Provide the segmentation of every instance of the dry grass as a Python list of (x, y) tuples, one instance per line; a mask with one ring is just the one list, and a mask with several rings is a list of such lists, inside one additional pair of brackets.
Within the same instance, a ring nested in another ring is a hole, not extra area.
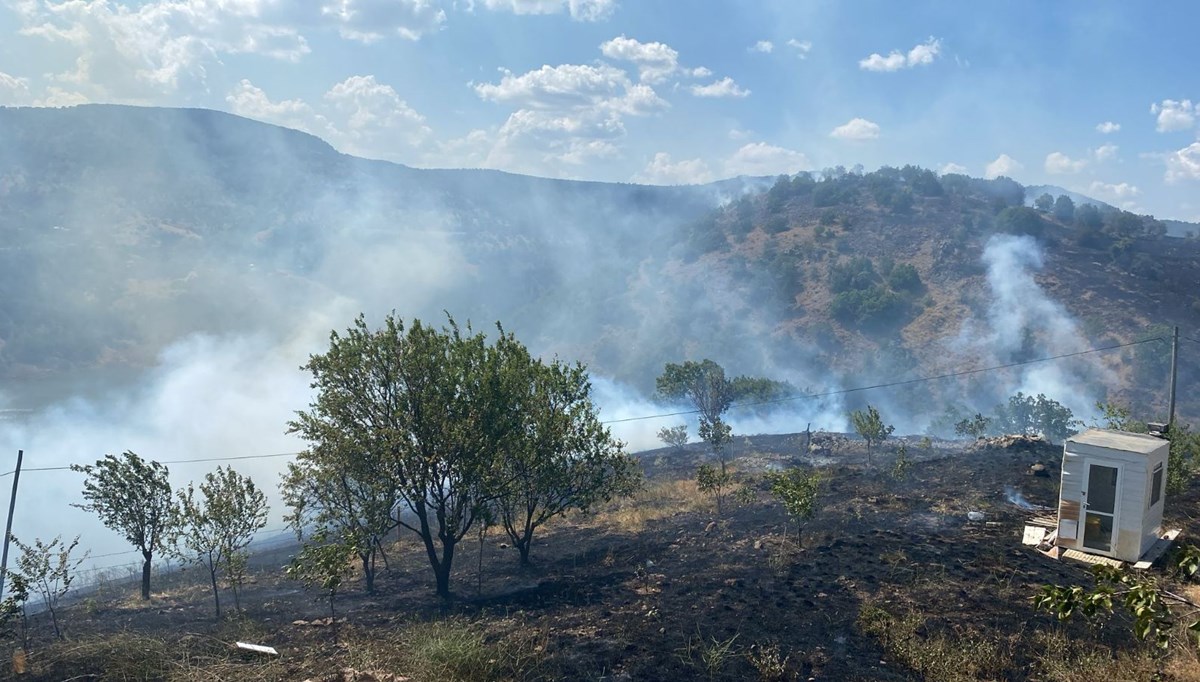
[(712, 510), (714, 503), (712, 499), (699, 491), (694, 480), (680, 479), (655, 483), (646, 487), (631, 498), (619, 501), (586, 519), (586, 524), (612, 527), (629, 532), (638, 532), (644, 529), (648, 523), (684, 513)]

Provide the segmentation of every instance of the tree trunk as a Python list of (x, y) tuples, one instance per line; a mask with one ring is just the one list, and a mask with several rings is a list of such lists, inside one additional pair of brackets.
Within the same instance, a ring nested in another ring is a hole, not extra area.
[(435, 571), (437, 583), (437, 595), (446, 601), (451, 598), (450, 588), (449, 590), (451, 569), (455, 546), (454, 542), (444, 540), (442, 557), (438, 565), (435, 565)]
[(375, 566), (371, 559), (375, 549), (372, 549), (369, 553), (359, 555), (362, 563), (366, 590), (367, 594), (375, 594)]
[(329, 597), (331, 620), (330, 624), (332, 629), (333, 638), (335, 645), (338, 641), (338, 625), (335, 610), (335, 600), (336, 592), (331, 591)]
[(141, 596), (143, 600), (150, 600), (150, 583), (151, 569), (152, 553), (144, 551), (143, 554), (144, 561), (142, 569)]
[(235, 602), (235, 609), (239, 615), (241, 612), (239, 591), (239, 587), (237, 582), (231, 582), (231, 589)]
[(216, 569), (210, 569), (210, 578), (214, 599), (216, 618), (219, 622), (221, 618), (221, 612), (219, 596), (219, 591), (216, 576)]
[(802, 538), (803, 526), (798, 524), (797, 536), (797, 540), (798, 548), (803, 549), (803, 536)]
[(51, 616), (53, 628), (56, 636), (60, 640), (64, 639), (57, 621), (56, 612), (53, 606), (52, 606), (47, 602), (46, 606)]

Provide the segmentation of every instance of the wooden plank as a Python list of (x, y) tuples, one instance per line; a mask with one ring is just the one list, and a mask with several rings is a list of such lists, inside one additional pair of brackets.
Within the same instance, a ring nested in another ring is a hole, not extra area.
[(1089, 564), (1101, 564), (1119, 568), (1125, 564), (1119, 560), (1107, 557), (1085, 553), (1072, 549), (1063, 550), (1061, 557), (1067, 558)]
[(1057, 527), (1058, 521), (1056, 517), (1052, 516), (1043, 515), (1041, 516), (1036, 516), (1028, 520), (1028, 524), (1052, 529)]
[(1022, 545), (1037, 546), (1043, 542), (1046, 534), (1046, 528), (1041, 526), (1031, 525), (1025, 525), (1024, 530)]
[(1164, 534), (1147, 551), (1133, 567), (1140, 570), (1148, 569), (1164, 554), (1181, 532), (1179, 529), (1173, 529)]

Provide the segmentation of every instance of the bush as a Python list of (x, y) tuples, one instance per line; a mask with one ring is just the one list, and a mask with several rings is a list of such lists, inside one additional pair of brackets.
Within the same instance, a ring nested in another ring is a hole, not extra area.
[(830, 290), (836, 294), (848, 291), (870, 289), (879, 279), (873, 261), (869, 258), (860, 256), (843, 263), (835, 263), (830, 266)]
[(922, 283), (916, 268), (910, 264), (904, 263), (898, 265), (893, 268), (888, 276), (888, 283), (891, 288), (896, 291), (905, 291), (913, 293), (919, 292), (922, 288)]
[(846, 291), (836, 294), (830, 308), (831, 316), (844, 324), (862, 327), (880, 328), (890, 326), (901, 321), (908, 309), (908, 305), (900, 296), (884, 287), (873, 285), (867, 289)]

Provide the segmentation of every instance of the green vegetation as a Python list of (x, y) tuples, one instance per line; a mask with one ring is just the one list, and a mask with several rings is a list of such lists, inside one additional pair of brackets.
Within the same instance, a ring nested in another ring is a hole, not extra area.
[(882, 443), (894, 432), (894, 426), (884, 423), (879, 411), (873, 406), (868, 405), (866, 411), (854, 411), (850, 413), (850, 421), (855, 430), (867, 443), (867, 462), (869, 467), (873, 447)]
[(165, 547), (171, 531), (173, 503), (167, 468), (157, 462), (147, 462), (134, 453), (127, 450), (120, 458), (109, 454), (92, 465), (72, 465), (71, 469), (86, 476), (82, 495), (87, 503), (77, 506), (85, 511), (96, 514), (104, 525), (125, 537), (143, 556), (141, 599), (150, 599), (150, 583), (152, 560), (156, 552)]
[(796, 466), (779, 472), (768, 472), (767, 477), (772, 495), (781, 503), (789, 517), (797, 525), (797, 543), (803, 546), (803, 523), (812, 517), (816, 510), (816, 501), (824, 478), (820, 472), (806, 471)]
[(172, 526), (175, 535), (172, 540), (173, 550), (180, 558), (203, 566), (208, 573), (214, 600), (216, 618), (221, 619), (221, 609), (218, 585), (218, 572), (225, 571), (227, 579), (232, 576), (236, 607), (240, 611), (237, 575), (245, 560), (244, 551), (256, 533), (266, 525), (268, 509), (265, 495), (248, 476), (243, 476), (228, 466), (209, 473), (199, 487), (201, 499), (197, 495), (192, 483), (178, 493), (178, 501)]
[(13, 583), (15, 596), (22, 596), (21, 605), (27, 599), (29, 590), (41, 596), (43, 605), (50, 615), (55, 637), (64, 640), (64, 634), (58, 618), (59, 601), (70, 589), (78, 568), (87, 557), (72, 558), (72, 553), (79, 543), (79, 535), (66, 544), (60, 536), (46, 544), (38, 537), (31, 546), (14, 537), (11, 542), (20, 552), (16, 562), (17, 576)]
[(663, 443), (676, 448), (683, 448), (689, 442), (688, 428), (686, 424), (682, 424), (671, 427), (663, 427), (658, 431), (657, 436)]

